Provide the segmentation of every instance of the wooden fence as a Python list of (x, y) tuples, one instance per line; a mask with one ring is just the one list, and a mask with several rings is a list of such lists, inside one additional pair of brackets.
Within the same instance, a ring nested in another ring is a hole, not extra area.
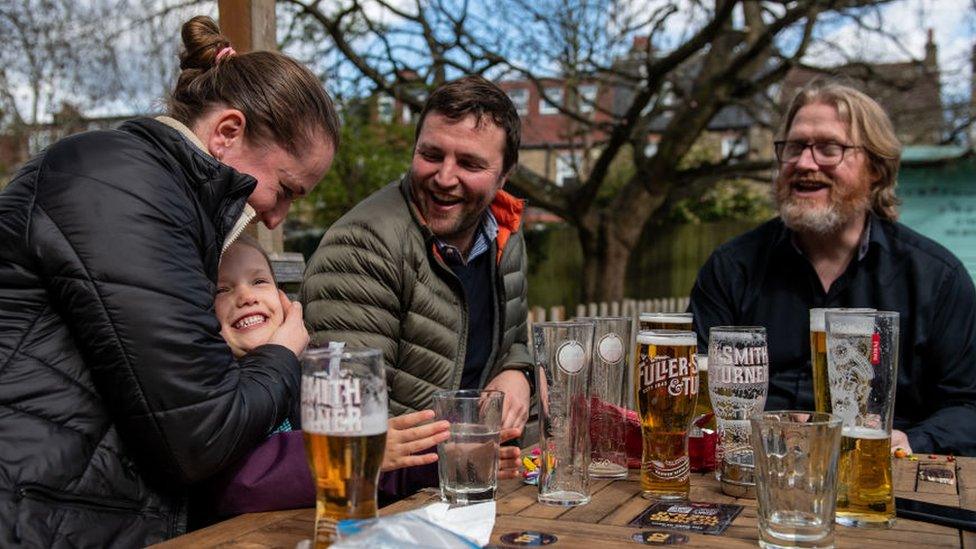
[[(611, 316), (631, 316), (636, 318), (641, 312), (683, 312), (688, 308), (689, 297), (670, 297), (642, 300), (626, 299), (622, 301), (580, 304), (576, 305), (574, 317)], [(566, 308), (562, 306), (547, 307), (530, 307), (529, 316), (529, 324), (535, 322), (568, 320)]]

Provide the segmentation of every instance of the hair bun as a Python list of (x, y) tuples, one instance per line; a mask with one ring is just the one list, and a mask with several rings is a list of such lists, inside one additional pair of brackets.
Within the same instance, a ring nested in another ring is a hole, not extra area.
[(184, 51), (180, 53), (180, 70), (196, 69), (202, 71), (208, 70), (216, 65), (216, 57), (220, 50), (231, 45), (230, 41), (221, 33), (218, 24), (209, 16), (195, 16), (182, 26), (181, 34), (184, 47)]

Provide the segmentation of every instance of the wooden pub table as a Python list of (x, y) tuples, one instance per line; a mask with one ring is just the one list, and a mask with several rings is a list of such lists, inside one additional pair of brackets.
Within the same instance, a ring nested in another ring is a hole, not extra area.
[[(631, 537), (642, 530), (627, 524), (651, 503), (640, 497), (638, 473), (632, 470), (627, 480), (595, 480), (591, 482), (591, 502), (580, 507), (565, 508), (542, 505), (536, 502), (537, 487), (526, 485), (517, 480), (501, 481), (497, 496), (497, 516), (490, 543), (506, 548), (499, 538), (506, 533), (524, 531), (540, 531), (554, 534), (559, 539), (551, 547), (598, 549), (639, 547)], [(209, 546), (278, 547), (292, 549), (299, 541), (312, 537), (314, 509), (301, 509), (243, 515), (169, 541), (157, 547), (204, 547)], [(896, 497), (910, 498), (938, 504), (976, 510), (976, 458), (958, 458), (951, 462), (945, 457), (918, 456), (919, 460), (894, 459), (894, 489)], [(893, 528), (888, 530), (858, 529), (836, 526), (835, 540), (837, 547), (884, 547), (890, 549), (900, 543), (929, 547), (935, 546), (976, 548), (976, 534), (942, 526), (899, 518)], [(756, 500), (725, 497), (712, 473), (692, 475), (691, 500), (696, 501), (739, 504), (745, 508), (721, 536), (688, 533), (687, 547), (755, 547), (758, 541)], [(437, 490), (426, 490), (381, 510), (381, 516), (409, 510), (440, 500)], [(936, 467), (954, 468), (956, 473), (955, 485), (918, 480), (919, 463), (937, 463)]]

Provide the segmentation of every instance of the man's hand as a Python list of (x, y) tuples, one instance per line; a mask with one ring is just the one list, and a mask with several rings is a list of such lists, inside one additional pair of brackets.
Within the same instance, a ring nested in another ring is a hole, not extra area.
[(281, 345), (293, 351), (297, 357), (304, 351), (309, 342), (310, 338), (303, 321), (301, 304), (297, 302), (291, 302), (283, 291), (279, 291), (279, 297), (284, 317), (283, 321), (267, 343)]
[(899, 430), (893, 430), (891, 440), (891, 449), (892, 453), (898, 448), (900, 448), (907, 452), (909, 455), (913, 453), (906, 434)]
[(521, 430), (524, 426), (528, 418), (530, 399), (530, 386), (523, 372), (515, 370), (507, 370), (500, 373), (486, 385), (485, 390), (498, 390), (505, 393), (502, 415), (502, 428), (517, 428)]
[(445, 420), (419, 426), (419, 424), (432, 420), (435, 416), (434, 410), (424, 410), (389, 419), (384, 456), (381, 468), (384, 472), (406, 467), (429, 464), (437, 461), (439, 455), (435, 452), (417, 455), (412, 454), (433, 447), (449, 438), (449, 422)]
[[(498, 479), (506, 479), (519, 478), (520, 454), (519, 448), (515, 446), (501, 446), (499, 452), (499, 462)], [(522, 428), (510, 428), (503, 430), (500, 434), (500, 442), (504, 443), (520, 436), (522, 432)]]

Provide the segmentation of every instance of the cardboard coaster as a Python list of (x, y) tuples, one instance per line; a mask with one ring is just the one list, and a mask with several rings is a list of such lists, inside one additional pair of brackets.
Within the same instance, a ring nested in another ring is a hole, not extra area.
[(674, 545), (687, 543), (689, 539), (687, 535), (675, 532), (655, 531), (644, 531), (633, 534), (632, 538), (635, 542), (647, 545)]
[(950, 485), (955, 485), (956, 480), (954, 463), (928, 463), (920, 462), (918, 469), (918, 479), (922, 481), (940, 483)]
[(519, 546), (528, 546), (533, 547), (549, 545), (555, 543), (558, 539), (555, 535), (547, 533), (535, 531), (522, 531), (509, 533), (502, 535), (500, 539), (504, 544)]
[(650, 506), (629, 522), (630, 526), (641, 528), (657, 528), (714, 535), (722, 534), (743, 509), (742, 505), (686, 502), (657, 502)]

